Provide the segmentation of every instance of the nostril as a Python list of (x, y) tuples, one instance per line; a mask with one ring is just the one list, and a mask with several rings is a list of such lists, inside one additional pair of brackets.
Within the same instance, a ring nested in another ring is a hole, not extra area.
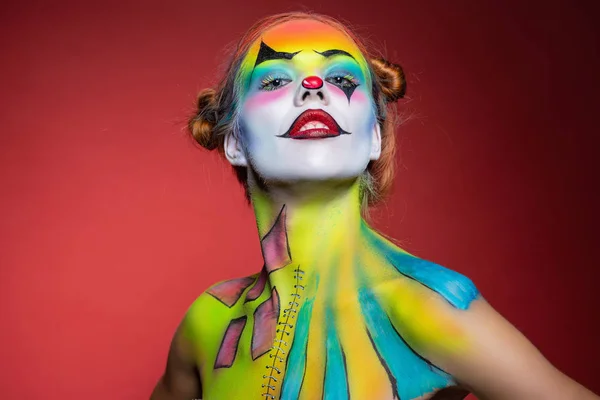
[(323, 101), (325, 97), (322, 91), (313, 92), (313, 91), (308, 90), (304, 92), (301, 97), (302, 101), (304, 101), (309, 97), (312, 95), (316, 95), (321, 101)]

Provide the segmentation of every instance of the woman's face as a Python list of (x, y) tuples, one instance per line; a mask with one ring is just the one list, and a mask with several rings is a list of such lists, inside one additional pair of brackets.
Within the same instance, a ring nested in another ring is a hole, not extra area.
[(266, 182), (287, 182), (350, 178), (359, 176), (366, 168), (369, 161), (380, 157), (380, 134), (373, 106), (370, 77), (366, 63), (356, 44), (341, 32), (332, 27), (314, 20), (297, 20), (281, 24), (267, 31), (252, 46), (242, 65), (239, 83), (240, 103), (239, 125), (241, 134), (239, 139), (229, 136), (226, 141), (226, 155), (234, 165), (249, 166)]

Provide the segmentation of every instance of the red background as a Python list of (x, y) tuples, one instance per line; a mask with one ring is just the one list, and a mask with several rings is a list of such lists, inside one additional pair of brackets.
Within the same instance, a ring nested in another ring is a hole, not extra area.
[(305, 8), (348, 19), (386, 49), (388, 58), (405, 66), (410, 97), (399, 105), (414, 115), (400, 130), (399, 168), (394, 193), (377, 215), (376, 227), (403, 242), (408, 250), (470, 276), (487, 299), (561, 370), (595, 391), (600, 391), (597, 365), (600, 352), (597, 243), (598, 207), (596, 158), (598, 67), (597, 2), (558, 1), (528, 2), (432, 1), (304, 2), (291, 4), (237, 1), (190, 2), (4, 2), (0, 21), (1, 153), (0, 241), (0, 398), (5, 399), (147, 399), (164, 366), (170, 339), (187, 306), (212, 282), (257, 271), (262, 264), (253, 217), (229, 167), (215, 155), (196, 148), (181, 129), (198, 90), (214, 84), (227, 47), (262, 15)]

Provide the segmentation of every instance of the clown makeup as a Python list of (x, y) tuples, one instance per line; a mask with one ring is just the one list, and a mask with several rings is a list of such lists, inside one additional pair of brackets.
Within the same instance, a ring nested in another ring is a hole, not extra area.
[[(225, 150), (231, 162), (237, 165), (250, 167), (266, 182), (340, 179), (357, 178), (366, 168), (369, 162), (378, 158), (380, 151), (380, 129), (377, 122), (371, 91), (371, 76), (365, 59), (352, 39), (333, 27), (314, 20), (294, 20), (277, 25), (264, 33), (251, 47), (242, 64), (238, 78), (239, 108), (238, 123), (241, 138), (230, 140)], [(233, 157), (236, 147), (243, 154)]]
[(225, 136), (225, 154), (232, 164), (251, 169), (248, 185), (257, 223), (264, 264), (260, 274), (218, 283), (198, 299), (187, 320), (188, 332), (198, 351), (204, 398), (306, 399), (310, 398), (369, 399), (430, 399), (442, 388), (456, 385), (455, 379), (423, 356), (440, 353), (446, 359), (470, 350), (469, 338), (455, 319), (455, 309), (466, 310), (480, 294), (469, 279), (439, 265), (414, 257), (371, 229), (361, 216), (361, 185), (357, 179), (380, 154), (381, 138), (372, 92), (371, 71), (358, 46), (344, 32), (314, 19), (298, 19), (279, 24), (263, 33), (251, 46), (237, 75), (235, 130)]

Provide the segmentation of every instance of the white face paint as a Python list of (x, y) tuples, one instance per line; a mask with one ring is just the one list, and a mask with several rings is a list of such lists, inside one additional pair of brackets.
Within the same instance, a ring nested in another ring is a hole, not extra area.
[[(380, 133), (374, 112), (370, 81), (364, 60), (355, 44), (340, 32), (326, 25), (307, 20), (289, 22), (275, 27), (262, 37), (264, 51), (258, 52), (258, 44), (248, 56), (252, 61), (245, 80), (247, 87), (240, 105), (239, 123), (241, 134), (239, 140), (229, 137), (226, 143), (226, 155), (232, 164), (251, 167), (266, 182), (287, 182), (354, 178), (364, 172), (370, 160), (378, 159), (380, 152)], [(308, 24), (311, 34), (306, 37), (298, 37), (298, 24)], [(255, 65), (256, 60), (277, 52), (280, 59), (268, 59)]]

